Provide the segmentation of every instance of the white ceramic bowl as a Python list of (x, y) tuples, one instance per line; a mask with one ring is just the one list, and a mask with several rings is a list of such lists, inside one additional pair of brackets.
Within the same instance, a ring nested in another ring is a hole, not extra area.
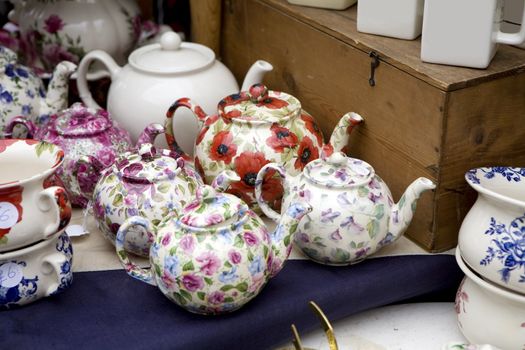
[(73, 254), (71, 242), (66, 232), (56, 234), (50, 238), (25, 248), (5, 253), (0, 253), (0, 310), (11, 307), (24, 305), (35, 301), (41, 298), (59, 293), (71, 285), (73, 276), (72, 271), (72, 258)]
[(525, 168), (497, 167), (487, 167), (470, 170), (465, 176), (467, 183), (478, 192), (478, 198), (464, 219), (459, 232), (458, 243), (463, 258), (468, 265), (485, 279), (522, 294), (525, 294)]
[(459, 327), (464, 336), (473, 344), (490, 344), (498, 348), (509, 350), (520, 350), (525, 349), (525, 296), (509, 291), (484, 280), (473, 272), (465, 263), (458, 248), (456, 252), (456, 259), (459, 266), (466, 276), (462, 282), (456, 295), (455, 305), (458, 318)]

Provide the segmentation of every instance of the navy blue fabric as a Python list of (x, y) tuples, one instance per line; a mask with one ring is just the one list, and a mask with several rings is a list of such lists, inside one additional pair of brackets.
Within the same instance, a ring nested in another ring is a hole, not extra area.
[(295, 260), (289, 261), (279, 275), (270, 281), (256, 298), (236, 312), (221, 316), (202, 316), (189, 313), (172, 303), (156, 288), (131, 278), (123, 270), (75, 273), (73, 285), (62, 294), (20, 308), (0, 312), (0, 349), (7, 349), (257, 349), (268, 349), (291, 339), (290, 324), (295, 323), (300, 333), (319, 328), (321, 324), (308, 306), (309, 300), (314, 300), (332, 321), (365, 310), (428, 294), (437, 293), (457, 288), (463, 275), (457, 266), (453, 255), (414, 255), (369, 259), (357, 265), (346, 267), (327, 267), (308, 261)]

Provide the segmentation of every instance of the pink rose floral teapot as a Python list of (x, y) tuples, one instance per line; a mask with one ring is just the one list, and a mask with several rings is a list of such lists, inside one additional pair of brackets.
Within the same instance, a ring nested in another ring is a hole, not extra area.
[[(192, 110), (200, 125), (200, 131), (195, 142), (194, 161), (197, 169), (208, 183), (219, 173), (224, 170), (234, 170), (241, 179), (232, 184), (229, 191), (241, 198), (250, 206), (256, 208), (254, 190), (256, 175), (264, 165), (273, 162), (283, 164), (284, 168), (292, 174), (298, 174), (311, 161), (318, 158), (322, 153), (330, 154), (334, 151), (341, 151), (347, 144), (349, 135), (354, 127), (362, 121), (362, 117), (355, 113), (348, 113), (343, 116), (333, 132), (329, 144), (323, 144), (323, 136), (313, 117), (303, 110), (298, 99), (284, 92), (272, 91), (262, 84), (255, 84), (247, 91), (228, 96), (219, 102), (217, 115), (207, 116), (202, 108), (187, 98), (178, 99), (168, 110), (165, 124), (167, 141), (170, 148), (180, 153), (186, 158), (174, 136), (172, 125), (176, 111), (183, 106)], [(274, 205), (279, 206), (282, 195), (282, 187), (279, 181), (269, 173), (265, 183), (264, 199)]]
[[(110, 168), (106, 169), (96, 186), (93, 195), (93, 211), (100, 230), (108, 240), (114, 243), (118, 229), (128, 218), (139, 215), (157, 224), (172, 212), (178, 210), (194, 199), (196, 191), (203, 183), (202, 179), (192, 166), (172, 151), (165, 149), (156, 149), (150, 142), (143, 143), (139, 138), (138, 151), (127, 152), (121, 155)], [(125, 249), (137, 255), (147, 256), (152, 239), (141, 229), (128, 233)], [(219, 177), (216, 187), (220, 190), (222, 181)], [(163, 130), (161, 124), (152, 124), (158, 126)]]
[(435, 188), (435, 184), (429, 179), (422, 177), (415, 180), (406, 190), (396, 205), (388, 187), (369, 164), (361, 160), (347, 157), (342, 152), (336, 152), (326, 159), (318, 159), (307, 164), (300, 176), (291, 174), (280, 164), (272, 163), (264, 166), (257, 177), (256, 184), (257, 200), (263, 212), (274, 221), (280, 220), (280, 215), (268, 206), (264, 198), (264, 180), (269, 171), (277, 171), (284, 181), (284, 189), (283, 210), (300, 199), (312, 204), (313, 210), (300, 221), (295, 240), (296, 245), (312, 260), (329, 265), (346, 265), (358, 262), (400, 237), (405, 231), (411, 221), (416, 208), (416, 202), (422, 192)]
[[(15, 127), (20, 124), (27, 128), (27, 137), (49, 142), (61, 147), (65, 153), (64, 163), (57, 173), (67, 191), (73, 205), (85, 207), (91, 197), (94, 187), (100, 176), (100, 171), (111, 165), (119, 154), (129, 150), (132, 146), (129, 133), (109, 118), (109, 112), (102, 109), (95, 110), (86, 107), (80, 103), (75, 103), (71, 107), (51, 116), (50, 120), (43, 126), (39, 128), (26, 117), (14, 117), (6, 127), (6, 136), (9, 136)], [(151, 139), (164, 129), (159, 124), (156, 129), (148, 128), (146, 131)]]
[(10, 119), (16, 116), (25, 116), (40, 126), (47, 121), (50, 115), (59, 111), (67, 107), (68, 99), (68, 87), (69, 75), (73, 73), (76, 68), (74, 64), (66, 61), (59, 63), (56, 67), (46, 93), (43, 82), (33, 71), (17, 62), (17, 55), (12, 51), (0, 45), (0, 136), (1, 138), (5, 126)]
[[(291, 250), (291, 242), (299, 220), (310, 210), (309, 205), (302, 202), (292, 203), (281, 219), (274, 233), (269, 233), (263, 221), (239, 198), (230, 194), (218, 193), (210, 186), (204, 185), (197, 190), (196, 198), (181, 210), (165, 218), (157, 225), (142, 217), (138, 216), (131, 218), (122, 225), (117, 235), (116, 249), (121, 262), (129, 275), (144, 282), (157, 286), (166, 297), (188, 311), (203, 314), (218, 314), (236, 310), (256, 296), (269, 279), (280, 271)], [(143, 269), (132, 263), (123, 247), (127, 239), (129, 230), (136, 226), (141, 226), (155, 237), (150, 250), (151, 269)], [(225, 176), (226, 182), (239, 178), (232, 171), (225, 171), (233, 175)]]

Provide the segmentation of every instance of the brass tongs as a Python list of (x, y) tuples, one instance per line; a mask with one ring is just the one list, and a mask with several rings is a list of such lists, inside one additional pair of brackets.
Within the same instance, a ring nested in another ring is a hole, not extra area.
[[(338, 347), (333, 328), (328, 319), (318, 305), (315, 302), (311, 301), (308, 303), (320, 320), (328, 341), (330, 350), (338, 350)], [(303, 348), (297, 329), (293, 323), (291, 327), (294, 339), (293, 338), (292, 342), (296, 350), (309, 350), (311, 349)]]

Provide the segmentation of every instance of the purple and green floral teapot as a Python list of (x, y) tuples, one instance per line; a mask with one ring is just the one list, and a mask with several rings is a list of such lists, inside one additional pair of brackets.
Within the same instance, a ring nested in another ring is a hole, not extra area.
[[(170, 148), (182, 154), (186, 160), (190, 158), (181, 151), (173, 133), (173, 118), (178, 109), (182, 107), (189, 108), (195, 115), (200, 125), (200, 131), (195, 142), (194, 157), (195, 166), (204, 178), (206, 183), (210, 183), (216, 175), (225, 170), (234, 170), (241, 179), (231, 185), (229, 192), (241, 198), (251, 207), (256, 207), (254, 187), (257, 174), (264, 165), (273, 162), (280, 163), (292, 174), (299, 174), (307, 163), (320, 157), (322, 153), (330, 154), (334, 151), (340, 151), (347, 145), (349, 135), (355, 125), (362, 121), (362, 117), (355, 113), (348, 113), (341, 118), (333, 133), (329, 144), (324, 144), (322, 134), (313, 117), (303, 110), (298, 99), (291, 95), (281, 92), (268, 90), (263, 84), (255, 84), (247, 91), (225, 97), (218, 105), (218, 113), (211, 116), (206, 115), (203, 109), (188, 98), (180, 98), (169, 108), (165, 125), (167, 142)], [(277, 207), (280, 203), (283, 189), (278, 179), (269, 174), (265, 184), (264, 199)]]
[[(93, 205), (94, 215), (98, 223), (98, 227), (107, 239), (114, 243), (118, 229), (128, 218), (139, 215), (157, 224), (172, 212), (178, 210), (194, 199), (197, 188), (204, 184), (202, 179), (192, 166), (186, 162), (174, 152), (164, 149), (157, 149), (150, 143), (142, 143), (139, 137), (138, 151), (128, 152), (120, 156), (110, 168), (106, 169), (96, 186), (93, 195)], [(125, 248), (128, 251), (138, 255), (147, 256), (152, 239), (142, 230), (138, 229), (129, 233)], [(153, 124), (158, 126), (162, 128), (161, 124)], [(220, 178), (217, 186), (220, 188)]]
[(46, 92), (43, 82), (33, 71), (17, 62), (17, 55), (12, 51), (0, 45), (0, 138), (6, 125), (11, 118), (18, 116), (25, 116), (35, 123), (40, 126), (47, 121), (50, 115), (59, 111), (67, 107), (68, 99), (68, 86), (69, 76), (76, 68), (75, 64), (65, 61), (58, 64), (53, 72), (53, 76)]
[[(93, 189), (100, 176), (101, 170), (111, 165), (119, 154), (129, 150), (132, 146), (129, 133), (110, 119), (109, 113), (102, 109), (95, 110), (86, 107), (80, 103), (75, 103), (71, 107), (51, 116), (48, 122), (41, 127), (37, 127), (32, 121), (25, 117), (14, 117), (6, 127), (6, 136), (10, 136), (15, 127), (20, 124), (24, 125), (27, 129), (27, 137), (49, 142), (59, 146), (64, 150), (65, 156), (63, 166), (56, 172), (67, 191), (73, 205), (85, 207), (92, 195)], [(147, 137), (151, 138), (164, 130), (160, 124), (146, 129)]]
[(280, 214), (271, 209), (264, 199), (264, 182), (268, 171), (277, 171), (284, 181), (283, 211), (297, 201), (302, 199), (312, 205), (313, 210), (300, 221), (294, 243), (312, 260), (329, 265), (346, 265), (359, 262), (384, 246), (393, 242), (403, 234), (411, 221), (416, 208), (416, 202), (422, 192), (435, 188), (435, 184), (429, 179), (422, 177), (415, 180), (406, 190), (396, 205), (388, 187), (369, 164), (361, 160), (347, 157), (342, 152), (336, 152), (326, 159), (320, 158), (309, 163), (299, 175), (290, 174), (282, 165), (274, 163), (264, 166), (257, 177), (256, 186), (257, 199), (262, 210), (267, 216), (275, 221), (280, 221)]
[[(218, 193), (212, 186), (204, 185), (197, 190), (195, 199), (187, 204), (182, 210), (164, 218), (160, 223), (155, 224), (149, 220), (139, 216), (132, 217), (123, 224), (117, 234), (116, 249), (120, 260), (129, 275), (144, 282), (157, 286), (166, 297), (188, 311), (203, 314), (217, 314), (236, 310), (256, 296), (269, 279), (280, 271), (291, 250), (291, 242), (299, 221), (310, 209), (308, 204), (301, 202), (291, 204), (273, 233), (269, 233), (263, 221), (239, 198), (230, 194)], [(149, 255), (151, 265), (151, 269), (143, 269), (131, 262), (124, 248), (132, 229), (138, 226), (144, 228), (154, 239)], [(232, 171), (226, 171), (222, 187), (227, 186), (230, 181), (239, 179)]]

